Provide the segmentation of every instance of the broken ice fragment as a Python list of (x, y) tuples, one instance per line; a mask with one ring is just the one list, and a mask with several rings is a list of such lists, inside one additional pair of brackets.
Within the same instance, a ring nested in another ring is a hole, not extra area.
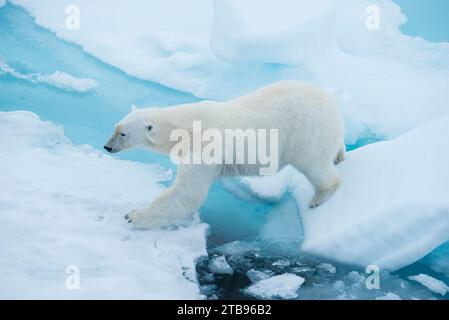
[(228, 263), (225, 257), (226, 256), (219, 256), (212, 258), (208, 266), (209, 270), (213, 273), (218, 274), (233, 274), (233, 270), (231, 266)]

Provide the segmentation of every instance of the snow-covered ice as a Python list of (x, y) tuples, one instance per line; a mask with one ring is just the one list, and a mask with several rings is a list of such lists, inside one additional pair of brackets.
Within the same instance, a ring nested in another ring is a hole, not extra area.
[(306, 211), (305, 204), (311, 193), (304, 182), (298, 184), (299, 188), (294, 192), (302, 208), (304, 235), (303, 250), (344, 262), (364, 266), (372, 264), (392, 270), (400, 268), (418, 260), (442, 244), (449, 240), (449, 200), (446, 193), (449, 188), (449, 172), (446, 167), (449, 162), (449, 151), (442, 146), (449, 145), (449, 115), (423, 125), (391, 141), (372, 144), (349, 153), (348, 158), (338, 167), (344, 179), (342, 185), (328, 202), (315, 210)]
[(305, 281), (305, 278), (289, 273), (279, 275), (275, 276), (265, 279), (259, 281), (249, 286), (248, 288), (244, 289), (244, 292), (249, 295), (259, 298), (268, 299), (293, 299), (298, 297), (297, 292), (302, 285)]
[[(312, 187), (305, 177), (289, 167), (276, 176), (246, 179), (246, 183), (250, 186), (256, 195), (272, 196), (279, 197), (279, 190), (291, 190), (300, 208), (304, 233), (302, 250), (337, 261), (365, 267), (372, 264), (391, 270), (395, 270), (413, 263), (449, 240), (449, 200), (446, 193), (449, 188), (449, 173), (446, 166), (449, 161), (449, 151), (444, 146), (449, 145), (449, 116), (445, 116), (421, 126), (393, 140), (371, 144), (348, 153), (347, 159), (337, 167), (343, 178), (343, 183), (334, 195), (323, 205), (313, 210), (307, 209), (307, 203), (313, 193)], [(269, 219), (264, 229), (277, 230), (282, 233), (284, 229), (279, 227), (279, 220), (274, 216)], [(292, 213), (285, 219), (286, 211), (280, 211), (277, 215), (292, 226), (297, 219)], [(271, 186), (281, 186), (283, 182), (289, 184), (271, 189)], [(282, 183), (274, 182), (278, 178)], [(291, 231), (288, 235), (295, 236)]]
[[(193, 222), (189, 226), (170, 230), (142, 231), (132, 230), (121, 217), (130, 210), (145, 204), (158, 194), (162, 188), (158, 182), (169, 179), (170, 175), (158, 166), (119, 160), (104, 155), (88, 146), (74, 146), (64, 136), (61, 128), (38, 118), (35, 114), (23, 111), (0, 113), (0, 148), (9, 152), (2, 152), (0, 156), (1, 185), (0, 196), (1, 211), (0, 244), (0, 298), (27, 298), (86, 299), (93, 298), (182, 299), (201, 298), (196, 279), (195, 264), (196, 259), (206, 254), (206, 241), (207, 225)], [(80, 290), (70, 290), (66, 289), (66, 268), (71, 265), (78, 266), (80, 273)]]
[[(255, 0), (239, 1), (233, 0), (155, 1), (132, 1), (111, 4), (108, 0), (77, 0), (80, 13), (80, 30), (75, 30), (65, 27), (66, 7), (73, 4), (70, 0), (53, 1), (11, 0), (15, 4), (22, 6), (36, 18), (36, 23), (53, 31), (60, 37), (80, 45), (88, 52), (134, 76), (153, 81), (205, 98), (224, 99), (237, 96), (280, 79), (301, 79), (332, 90), (343, 111), (347, 129), (347, 143), (352, 144), (369, 130), (387, 138), (395, 137), (416, 126), (449, 112), (449, 57), (449, 43), (431, 43), (402, 34), (399, 27), (407, 20), (393, 0), (328, 0), (322, 1), (284, 0), (281, 5), (275, 0)], [(380, 29), (366, 28), (367, 6), (378, 6), (380, 14)]]
[(18, 71), (6, 64), (0, 62), (0, 75), (5, 74), (9, 75), (15, 78), (28, 81), (32, 83), (41, 83), (46, 84), (65, 91), (80, 93), (84, 93), (92, 90), (98, 85), (96, 81), (92, 79), (80, 78), (75, 77), (65, 72), (60, 71), (56, 71), (51, 74), (33, 73), (29, 73), (25, 74)]
[[(213, 66), (221, 68), (221, 62), (213, 56), (209, 47), (208, 31), (212, 22), (212, 3), (207, 0), (195, 0), (187, 2), (176, 0), (159, 1), (155, 0), (144, 1), (134, 0), (112, 3), (108, 0), (80, 0), (75, 2), (68, 0), (54, 1), (50, 0), (36, 1), (10, 1), (23, 7), (36, 17), (36, 23), (53, 31), (61, 38), (81, 45), (83, 49), (105, 62), (121, 69), (131, 75), (191, 92), (196, 88), (195, 93), (201, 92), (207, 78), (206, 68)], [(66, 13), (66, 8), (75, 4), (79, 10), (80, 30), (66, 28), (66, 20), (70, 15)]]
[(431, 291), (437, 294), (439, 294), (443, 296), (449, 291), (449, 287), (442, 281), (425, 274), (418, 274), (420, 275), (410, 276), (409, 279), (417, 282), (421, 284), (427, 288)]

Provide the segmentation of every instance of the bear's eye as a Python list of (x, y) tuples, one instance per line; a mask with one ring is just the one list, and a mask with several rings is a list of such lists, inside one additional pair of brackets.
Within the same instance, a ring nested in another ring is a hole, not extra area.
[(151, 131), (153, 127), (154, 126), (151, 125), (147, 126), (148, 131)]
[(123, 133), (119, 134), (123, 137), (125, 137), (127, 135)]

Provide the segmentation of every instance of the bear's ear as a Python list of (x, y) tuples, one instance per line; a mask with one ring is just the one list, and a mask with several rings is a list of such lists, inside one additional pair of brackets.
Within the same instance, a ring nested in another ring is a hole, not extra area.
[(133, 104), (132, 106), (131, 104), (131, 108), (130, 111), (133, 112), (137, 110), (138, 110), (137, 106)]

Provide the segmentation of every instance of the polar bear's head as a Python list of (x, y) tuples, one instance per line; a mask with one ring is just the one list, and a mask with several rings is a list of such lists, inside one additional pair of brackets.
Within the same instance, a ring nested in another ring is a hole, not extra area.
[(138, 109), (133, 106), (130, 113), (121, 120), (116, 126), (113, 134), (104, 147), (109, 153), (116, 153), (125, 150), (133, 149), (137, 148), (142, 149), (148, 149), (168, 154), (172, 146), (170, 139), (170, 134), (174, 127), (170, 122), (165, 119), (163, 109), (154, 108), (144, 109)]

